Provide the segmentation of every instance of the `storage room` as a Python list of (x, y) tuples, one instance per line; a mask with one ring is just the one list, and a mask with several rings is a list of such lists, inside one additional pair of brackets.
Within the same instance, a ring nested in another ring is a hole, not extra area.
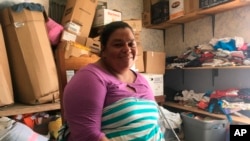
[(234, 141), (239, 140), (244, 141), (250, 138), (250, 39), (249, 29), (250, 21), (250, 1), (245, 0), (104, 0), (1, 0), (0, 5), (0, 130), (0, 141), (125, 141), (131, 140), (138, 141)]

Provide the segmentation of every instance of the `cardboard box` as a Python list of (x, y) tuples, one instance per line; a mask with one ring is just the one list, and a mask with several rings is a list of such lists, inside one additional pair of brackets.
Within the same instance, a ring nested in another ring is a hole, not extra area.
[(143, 12), (142, 15), (142, 26), (147, 28), (148, 27), (152, 26), (151, 25), (151, 12)]
[(122, 20), (121, 13), (121, 12), (116, 11), (109, 9), (98, 9), (95, 14), (94, 21), (92, 26), (95, 27), (101, 26), (105, 25), (114, 21), (120, 21)]
[(95, 14), (95, 12), (97, 4), (97, 0), (68, 0), (66, 5), (65, 10), (63, 15), (61, 24), (64, 26), (68, 23), (71, 22), (75, 24), (80, 26), (79, 36), (86, 37), (90, 36), (89, 35), (92, 24)]
[(138, 51), (137, 58), (135, 62), (135, 68), (137, 71), (138, 72), (144, 72), (145, 70), (144, 66), (143, 51), (143, 47), (139, 44), (137, 45)]
[(180, 17), (191, 12), (193, 12), (199, 9), (199, 0), (169, 0), (169, 6), (170, 20), (172, 20)]
[(88, 47), (89, 47), (91, 52), (99, 55), (101, 51), (101, 44), (99, 40), (95, 38), (87, 38), (86, 45)]
[[(80, 57), (70, 56), (70, 57), (65, 59), (65, 64), (71, 64), (73, 64), (70, 66), (73, 67), (71, 66), (77, 63), (76, 62), (80, 63), (79, 62), (83, 65), (83, 66), (89, 63), (93, 63), (100, 59), (100, 57), (99, 56), (95, 54), (89, 53), (90, 54), (85, 54), (78, 56)], [(65, 55), (67, 51), (66, 50), (70, 45), (71, 47), (71, 43), (68, 41), (62, 41), (62, 43), (61, 41), (57, 47), (58, 48), (64, 48), (65, 50)], [(79, 67), (76, 65), (75, 67), (76, 71)], [(66, 70), (68, 67), (69, 66), (65, 65)], [(74, 70), (73, 68), (70, 69)]]
[(122, 20), (127, 23), (131, 26), (135, 33), (136, 32), (141, 32), (142, 28), (142, 21), (139, 19), (133, 19), (129, 20)]
[(150, 12), (151, 10), (151, 0), (143, 0), (143, 12)]
[(148, 51), (144, 51), (143, 53), (144, 63), (145, 73), (160, 74), (164, 74), (165, 72), (165, 52), (158, 52)]
[(0, 23), (0, 61), (1, 59), (0, 64), (0, 95), (1, 93), (0, 102), (0, 107), (3, 106), (9, 105), (14, 103), (13, 89), (12, 85), (10, 72), (8, 59), (3, 36), (2, 27)]
[(64, 29), (61, 35), (61, 41), (70, 41), (77, 42), (83, 45), (87, 44), (86, 43), (87, 38), (86, 37), (82, 37), (68, 31)]
[(38, 104), (50, 102), (54, 101), (59, 99), (59, 88), (57, 72), (55, 62), (50, 44), (44, 19), (43, 13), (38, 11), (32, 11), (25, 9), (19, 12), (15, 12), (10, 8), (6, 8), (0, 11), (0, 20), (3, 25), (3, 31), (5, 39), (6, 46), (10, 67), (12, 78), (13, 87), (15, 99), (16, 99), (20, 102), (30, 104)]
[(158, 24), (169, 20), (169, 1), (160, 1), (156, 3), (151, 6), (151, 23), (154, 24)]
[(164, 94), (164, 79), (163, 74), (155, 74), (141, 73), (145, 78), (148, 82), (155, 96), (165, 95)]
[(74, 57), (79, 57), (83, 55), (89, 55), (90, 53), (90, 48), (80, 44), (76, 42), (68, 41), (66, 46), (65, 47), (65, 59), (67, 59), (73, 56)]

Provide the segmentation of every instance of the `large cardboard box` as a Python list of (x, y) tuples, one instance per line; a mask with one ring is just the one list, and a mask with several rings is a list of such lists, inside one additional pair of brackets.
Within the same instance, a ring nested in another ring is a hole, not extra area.
[(180, 17), (191, 12), (195, 12), (194, 11), (199, 9), (199, 0), (169, 0), (169, 8), (170, 20), (172, 20)]
[(141, 73), (145, 78), (148, 82), (155, 96), (159, 96), (164, 95), (164, 79), (163, 74), (155, 74)]
[(122, 12), (112, 10), (110, 9), (98, 9), (95, 14), (95, 15), (93, 23), (93, 25), (91, 26), (95, 27), (102, 26), (115, 21), (120, 21), (122, 20), (121, 13)]
[(8, 59), (7, 56), (5, 45), (2, 31), (2, 27), (0, 23), (0, 61), (0, 81), (0, 106), (4, 106), (9, 105), (14, 103), (13, 90), (12, 85), (10, 72)]
[(134, 32), (141, 32), (142, 30), (142, 21), (139, 19), (132, 19), (128, 20), (122, 20), (125, 22), (129, 24), (132, 28)]
[(25, 9), (19, 12), (15, 12), (10, 8), (6, 8), (0, 11), (0, 20), (3, 25), (3, 30), (11, 72), (15, 99), (16, 99), (20, 102), (30, 104), (39, 104), (53, 101), (58, 100), (59, 96), (59, 88), (57, 72), (55, 63), (46, 28), (43, 13), (38, 11), (32, 11)]
[[(78, 35), (84, 37), (89, 37), (89, 35), (91, 28), (92, 24), (95, 14), (97, 4), (97, 0), (68, 0), (66, 5), (65, 10), (63, 15), (61, 24), (64, 26), (68, 26), (67, 24), (72, 22), (73, 23), (75, 24), (75, 27), (78, 27), (75, 30)], [(73, 29), (72, 31), (74, 31)]]
[(165, 52), (160, 52), (148, 51), (144, 51), (143, 53), (144, 63), (145, 73), (160, 74), (164, 74), (165, 72)]

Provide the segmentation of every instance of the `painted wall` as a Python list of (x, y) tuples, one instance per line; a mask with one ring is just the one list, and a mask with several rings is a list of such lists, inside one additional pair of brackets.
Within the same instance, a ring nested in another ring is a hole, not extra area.
[[(122, 20), (131, 19), (141, 19), (141, 14), (143, 10), (143, 0), (105, 0), (108, 1), (108, 8), (111, 9), (116, 9), (122, 12)], [(144, 52), (145, 51), (165, 51), (164, 43), (163, 30), (159, 30), (149, 29), (143, 28), (141, 34), (141, 40)]]
[(184, 42), (182, 39), (182, 28), (180, 25), (176, 26), (166, 29), (166, 39), (165, 37), (166, 45), (165, 50), (168, 56), (176, 55), (180, 55), (187, 47), (193, 47), (193, 46), (208, 42), (213, 38), (217, 38), (232, 37), (239, 36), (244, 38), (246, 42), (250, 42), (250, 33), (249, 35), (250, 27), (249, 29), (250, 21), (250, 6), (246, 6), (248, 7), (244, 7), (228, 11), (221, 13), (215, 15), (215, 22), (214, 37), (213, 37), (212, 22), (212, 17), (210, 16), (190, 22), (185, 24), (184, 37)]

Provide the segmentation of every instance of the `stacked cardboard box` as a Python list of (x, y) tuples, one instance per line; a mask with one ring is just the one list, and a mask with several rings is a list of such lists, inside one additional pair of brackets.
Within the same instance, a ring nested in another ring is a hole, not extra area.
[(13, 91), (10, 72), (9, 66), (9, 62), (7, 56), (4, 40), (2, 31), (2, 27), (0, 23), (0, 61), (0, 81), (0, 107), (3, 106), (9, 105), (14, 103)]
[(96, 9), (95, 17), (93, 23), (94, 24), (91, 26), (96, 27), (102, 26), (114, 21), (120, 21), (122, 20), (121, 16), (121, 12), (109, 9), (98, 9), (97, 11)]
[(199, 0), (169, 0), (169, 6), (170, 20), (172, 20), (183, 16), (191, 12), (193, 12), (199, 9)]
[(142, 23), (144, 27), (149, 27), (154, 24), (159, 24), (166, 21), (173, 20), (177, 18), (181, 17), (192, 12), (194, 12), (198, 10), (199, 8), (199, 0), (143, 0), (143, 6), (142, 19)]
[(57, 73), (53, 55), (51, 48), (45, 23), (44, 15), (42, 11), (32, 11), (25, 8), (18, 12), (9, 7), (1, 10), (0, 15), (0, 22), (2, 23), (3, 27), (4, 38), (5, 40), (12, 79), (15, 98), (20, 102), (30, 104), (38, 104), (50, 102), (54, 101), (59, 99), (59, 89)]
[(97, 4), (97, 0), (68, 0), (64, 12), (61, 23), (67, 31), (72, 33), (76, 35), (81, 37), (86, 38), (88, 37), (92, 26), (92, 24), (94, 17)]
[(142, 73), (144, 77), (148, 80), (149, 84), (151, 87), (155, 96), (165, 95), (164, 94), (164, 82), (165, 64), (165, 52), (164, 52), (145, 51), (143, 53), (144, 62), (144, 65), (145, 71)]

